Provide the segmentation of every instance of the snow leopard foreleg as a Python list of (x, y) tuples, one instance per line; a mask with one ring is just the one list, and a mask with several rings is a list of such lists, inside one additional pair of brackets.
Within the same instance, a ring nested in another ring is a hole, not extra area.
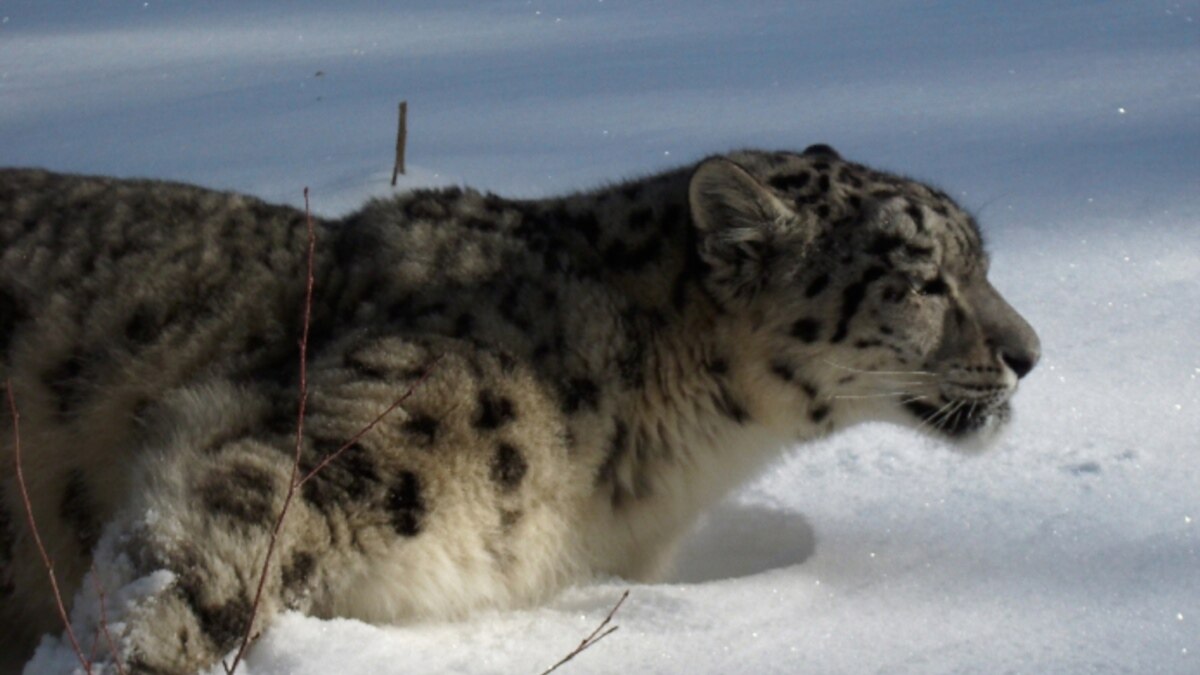
[[(294, 415), (294, 402), (280, 404), (279, 420), (270, 420), (271, 405), (228, 386), (195, 389), (173, 397), (177, 422), (160, 450), (148, 449), (133, 484), (130, 504), (105, 532), (94, 554), (93, 578), (85, 581), (73, 613), (77, 636), (97, 636), (100, 618), (105, 618), (126, 673), (190, 673), (220, 661), (248, 635), (258, 635), (282, 609), (307, 610), (312, 604), (331, 530), (300, 496), (298, 487), (277, 532), (269, 565), (265, 559), (294, 475), (293, 441), (283, 428)], [(94, 651), (103, 655), (111, 650), (102, 641)], [(98, 601), (101, 591), (109, 597), (102, 612)], [(304, 447), (311, 457), (312, 441), (306, 438)], [(261, 578), (261, 597), (255, 606)]]

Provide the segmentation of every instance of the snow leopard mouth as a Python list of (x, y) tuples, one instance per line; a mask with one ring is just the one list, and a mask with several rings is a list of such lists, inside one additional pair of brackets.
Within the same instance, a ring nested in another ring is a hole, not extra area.
[(939, 406), (922, 401), (912, 401), (905, 403), (905, 408), (921, 422), (919, 427), (955, 440), (967, 439), (986, 429), (992, 429), (1006, 422), (1009, 416), (1009, 402), (992, 403), (964, 400), (943, 400)]

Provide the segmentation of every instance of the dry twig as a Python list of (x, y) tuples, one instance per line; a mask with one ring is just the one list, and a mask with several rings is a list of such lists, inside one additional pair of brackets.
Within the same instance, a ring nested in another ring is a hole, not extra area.
[(414, 393), (414, 391), (426, 381), (441, 358), (440, 356), (434, 358), (424, 370), (416, 382), (409, 387), (406, 391), (375, 418), (335, 450), (326, 455), (320, 462), (297, 483), (297, 487), (302, 486), (329, 464), (337, 459), (342, 453), (355, 444)]
[(284, 501), (273, 527), (242, 640), (232, 662), (223, 664), (227, 675), (233, 675), (252, 639), (253, 622), (258, 612), (278, 537), (296, 490), (336, 459), (347, 449), (356, 443), (412, 395), (415, 390), (427, 380), (441, 357), (435, 358), (425, 369), (420, 378), (380, 414), (337, 449), (326, 456), (310, 471), (301, 477), (300, 471), (308, 393), (307, 368), (307, 350), (312, 308), (312, 299), (315, 282), (314, 262), (315, 250), (315, 232), (309, 207), (308, 188), (304, 188), (306, 223), (308, 235), (306, 291), (300, 351), (299, 399), (292, 471)]
[(307, 350), (311, 318), (313, 290), (315, 282), (314, 262), (315, 252), (315, 231), (309, 206), (308, 188), (304, 187), (307, 236), (307, 258), (306, 291), (303, 318), (303, 327), (299, 346), (300, 352), (299, 397), (296, 433), (292, 471), (284, 501), (271, 532), (259, 579), (242, 640), (231, 665), (223, 662), (227, 675), (231, 675), (237, 667), (250, 643), (254, 620), (257, 615), (278, 537), (297, 487), (303, 443), (303, 431), (308, 394), (307, 371)]
[(630, 591), (626, 589), (604, 619), (594, 631), (581, 641), (577, 647), (552, 666), (544, 671), (539, 675), (548, 675), (581, 653), (617, 630), (619, 626), (613, 626), (605, 629), (612, 620), (614, 616), (629, 595)]
[(396, 186), (398, 175), (405, 174), (405, 157), (407, 133), (407, 101), (402, 101), (399, 105), (399, 111), (398, 130), (396, 146), (395, 160), (391, 182), (391, 186)]
[(92, 661), (85, 657), (76, 637), (64, 605), (53, 564), (44, 546), (33, 514), (33, 510), (22, 468), (19, 421), (20, 417), (16, 404), (11, 381), (6, 381), (7, 398), (13, 425), (13, 447), (15, 468), (18, 486), (26, 513), (29, 528), (48, 574), (57, 609), (72, 648), (86, 673), (92, 675)]
[[(108, 618), (106, 606), (106, 594), (103, 586), (100, 582), (93, 566), (91, 575), (94, 589), (97, 594), (100, 614), (99, 619), (98, 631), (103, 634), (119, 675), (126, 675), (114, 641), (108, 628)], [(93, 654), (95, 649), (95, 642), (93, 642)], [(94, 636), (93, 641), (98, 641)]]

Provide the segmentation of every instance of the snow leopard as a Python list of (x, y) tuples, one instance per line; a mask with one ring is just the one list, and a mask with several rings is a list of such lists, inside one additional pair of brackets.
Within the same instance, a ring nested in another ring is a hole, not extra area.
[[(484, 608), (520, 608), (544, 602), (569, 585), (612, 576), (651, 582), (669, 573), (674, 550), (699, 515), (788, 449), (864, 421), (889, 420), (965, 448), (1004, 427), (1018, 383), (1040, 360), (1037, 334), (988, 281), (989, 258), (976, 220), (940, 189), (844, 159), (826, 144), (799, 151), (737, 151), (644, 178), (550, 199), (510, 199), (465, 188), (420, 189), (374, 200), (345, 217), (325, 218), (251, 197), (163, 181), (64, 175), (29, 168), (0, 171), (0, 377), (10, 385), (13, 405), (0, 426), (0, 628), (6, 651), (27, 658), (38, 635), (63, 631), (29, 517), (37, 524), (84, 651), (97, 653), (96, 672), (189, 673), (212, 666), (286, 610), (388, 624), (453, 619)], [(308, 297), (309, 230), (313, 231), (311, 301)], [(16, 440), (22, 450), (23, 481), (16, 478)], [(91, 646), (107, 630), (114, 645)]]

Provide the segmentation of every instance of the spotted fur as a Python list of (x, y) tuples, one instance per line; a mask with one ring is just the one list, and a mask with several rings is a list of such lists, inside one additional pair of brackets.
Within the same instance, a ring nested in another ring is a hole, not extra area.
[[(310, 340), (308, 413), (300, 449), (301, 476), (312, 471), (417, 382), (401, 406), (301, 485), (280, 535), (253, 635), (284, 609), (382, 622), (458, 617), (478, 608), (527, 606), (597, 574), (656, 579), (668, 569), (675, 545), (699, 512), (759, 470), (779, 450), (864, 420), (890, 419), (954, 439), (971, 437), (1005, 419), (1016, 381), (1038, 361), (1037, 337), (986, 281), (988, 259), (975, 221), (936, 188), (847, 161), (823, 144), (803, 153), (743, 151), (602, 190), (540, 201), (516, 201), (464, 189), (422, 190), (378, 201), (343, 219), (317, 219), (316, 288)], [(0, 367), (17, 394), (34, 508), (66, 592), (88, 596), (85, 570), (123, 600), (113, 610), (126, 672), (182, 673), (213, 665), (244, 634), (264, 548), (292, 477), (300, 316), (304, 297), (305, 221), (302, 213), (247, 197), (175, 184), (11, 170), (0, 172)], [(0, 495), (0, 632), (14, 649), (28, 650), (36, 634), (57, 629), (48, 589), (6, 469)], [(11, 466), (10, 434), (5, 434), (0, 465)], [(96, 633), (83, 612), (77, 635)]]

